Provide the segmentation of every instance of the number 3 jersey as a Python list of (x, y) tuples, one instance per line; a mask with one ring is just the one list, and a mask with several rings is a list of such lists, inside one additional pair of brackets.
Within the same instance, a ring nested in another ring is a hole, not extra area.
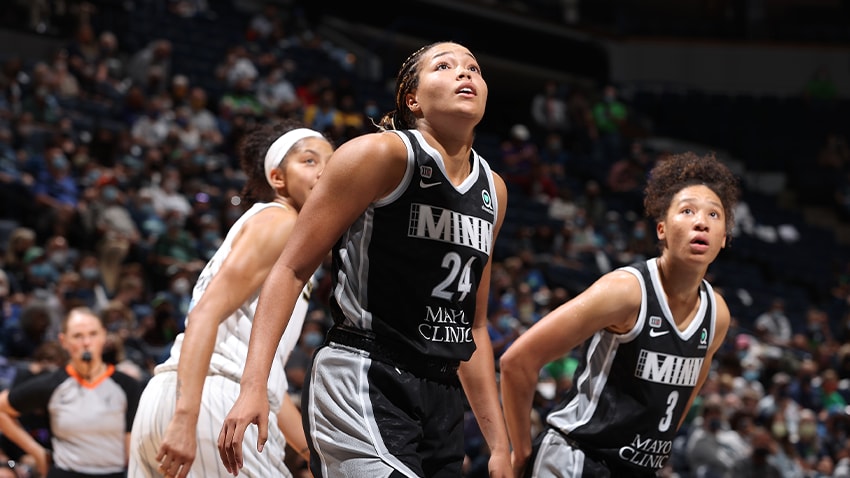
[(471, 329), (476, 307), (476, 291), (493, 246), (493, 232), (498, 205), (496, 201), (491, 170), (485, 160), (472, 150), (470, 159), (472, 173), (457, 187), (449, 180), (441, 154), (428, 144), (418, 131), (394, 131), (405, 143), (408, 153), (406, 173), (397, 188), (386, 197), (371, 204), (335, 245), (333, 256), (334, 286), (331, 309), (336, 323), (360, 329), (374, 335), (376, 341), (392, 344), (394, 348), (449, 360), (467, 360), (475, 349)]
[(678, 330), (661, 284), (655, 258), (622, 269), (635, 275), (640, 283), (643, 299), (634, 329), (625, 334), (617, 334), (602, 329), (585, 342), (582, 359), (574, 375), (574, 384), (563, 404), (548, 415), (547, 422), (575, 442), (587, 454), (605, 462), (633, 468), (642, 472), (651, 472), (662, 468), (670, 454), (680, 420), (687, 413), (686, 406), (695, 387), (707, 352), (715, 333), (715, 299), (710, 284), (704, 280), (699, 290), (699, 309), (685, 331)]

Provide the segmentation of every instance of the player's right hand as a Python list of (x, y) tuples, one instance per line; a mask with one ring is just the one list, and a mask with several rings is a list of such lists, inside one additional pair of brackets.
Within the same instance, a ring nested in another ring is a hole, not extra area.
[(239, 396), (224, 421), (218, 440), (218, 447), (221, 460), (229, 473), (236, 476), (243, 465), (242, 446), (245, 431), (250, 423), (258, 426), (257, 451), (261, 452), (267, 440), (268, 431), (269, 405), (265, 389), (248, 391), (242, 388)]
[(160, 471), (166, 476), (177, 478), (185, 478), (188, 474), (194, 461), (196, 452), (196, 422), (181, 414), (175, 414), (167, 427), (164, 438), (158, 452), (156, 459), (160, 464)]

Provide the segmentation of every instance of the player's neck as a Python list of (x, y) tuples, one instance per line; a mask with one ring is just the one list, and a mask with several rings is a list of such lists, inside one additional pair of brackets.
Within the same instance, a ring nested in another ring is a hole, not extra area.
[(693, 269), (676, 265), (662, 256), (658, 258), (656, 262), (661, 283), (667, 296), (671, 299), (688, 301), (694, 299), (699, 288), (703, 275), (697, 274)]

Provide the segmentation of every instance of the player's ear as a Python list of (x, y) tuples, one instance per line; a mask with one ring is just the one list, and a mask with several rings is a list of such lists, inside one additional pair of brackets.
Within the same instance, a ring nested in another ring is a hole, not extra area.
[(409, 93), (405, 95), (405, 104), (411, 112), (417, 112), (420, 108), (418, 102), (414, 93)]

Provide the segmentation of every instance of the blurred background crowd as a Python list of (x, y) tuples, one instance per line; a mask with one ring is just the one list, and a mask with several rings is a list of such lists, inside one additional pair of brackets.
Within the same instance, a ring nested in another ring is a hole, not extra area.
[[(512, 37), (503, 50), (516, 63), (506, 64), (486, 50), (479, 57), (492, 94), (474, 146), (508, 182), (508, 214), (494, 253), (489, 327), (497, 359), (527, 327), (611, 269), (656, 254), (654, 225), (643, 217), (642, 194), (646, 173), (661, 156), (687, 149), (714, 150), (742, 176), (745, 191), (731, 245), (710, 269), (710, 280), (729, 302), (734, 322), (716, 366), (680, 435), (665, 475), (685, 478), (734, 476), (734, 463), (767, 463), (783, 477), (850, 477), (850, 248), (850, 158), (847, 84), (832, 78), (847, 75), (826, 65), (811, 70), (792, 94), (727, 94), (681, 86), (620, 82), (592, 56), (566, 57), (522, 35), (496, 35), (485, 27), (497, 16), (539, 32), (549, 30), (616, 39), (653, 35), (682, 40), (818, 45), (844, 50), (850, 42), (850, 6), (845, 2), (780, 2), (700, 2), (698, 11), (673, 8), (678, 2), (648, 2), (644, 10), (616, 0), (467, 1), (447, 15), (429, 2), (410, 2), (417, 15), (342, 5), (336, 17), (316, 2), (227, 0), (8, 0), (0, 8), (0, 65), (0, 389), (66, 361), (56, 342), (59, 320), (71, 306), (88, 305), (109, 324), (107, 360), (145, 383), (182, 327), (196, 277), (243, 209), (236, 149), (243, 134), (259, 123), (295, 117), (339, 143), (375, 129), (371, 122), (392, 107), (393, 68), (413, 46), (451, 38), (478, 52), (474, 36), (496, 43)], [(287, 368), (292, 393), (297, 399), (311, 355), (330, 324), (326, 308), (330, 280), (326, 263), (301, 340)], [(542, 369), (534, 413), (537, 425), (570, 386), (576, 359), (568, 355)], [(468, 427), (466, 476), (486, 476), (487, 452), (471, 418)], [(28, 476), (27, 457), (0, 436), (0, 454), (17, 463), (18, 476)], [(39, 441), (49, 444), (43, 416), (22, 419)], [(531, 65), (540, 55), (571, 73), (548, 72)], [(345, 30), (339, 19), (366, 21), (374, 22)]]

